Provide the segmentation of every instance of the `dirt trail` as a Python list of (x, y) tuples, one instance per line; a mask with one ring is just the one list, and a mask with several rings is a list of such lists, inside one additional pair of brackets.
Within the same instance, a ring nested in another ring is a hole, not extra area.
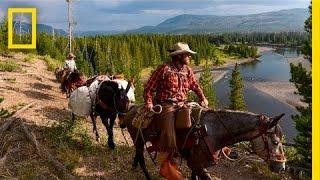
[[(140, 169), (132, 170), (131, 165), (134, 154), (132, 143), (129, 139), (127, 132), (124, 132), (131, 145), (127, 146), (119, 128), (116, 126), (114, 131), (117, 148), (112, 151), (107, 148), (106, 144), (105, 129), (99, 119), (98, 122), (98, 128), (103, 141), (101, 144), (95, 142), (90, 119), (77, 120), (82, 124), (81, 130), (75, 128), (74, 134), (79, 134), (82, 130), (84, 133), (80, 134), (79, 138), (59, 139), (55, 143), (49, 139), (47, 133), (52, 132), (52, 125), (55, 123), (60, 123), (67, 119), (70, 119), (70, 112), (68, 108), (66, 96), (59, 91), (59, 85), (56, 81), (53, 72), (48, 71), (45, 63), (37, 58), (32, 62), (24, 62), (25, 54), (16, 54), (13, 59), (17, 63), (23, 68), (18, 72), (0, 72), (0, 96), (5, 99), (0, 106), (11, 111), (15, 111), (32, 102), (36, 103), (19, 116), (19, 121), (15, 121), (2, 137), (0, 133), (0, 179), (4, 178), (41, 179), (59, 179), (63, 178), (60, 172), (49, 163), (47, 159), (39, 155), (35, 147), (26, 137), (21, 126), (18, 122), (22, 121), (35, 136), (37, 141), (59, 162), (63, 164), (70, 174), (81, 179), (144, 179), (143, 175)], [(221, 160), (219, 165), (209, 169), (212, 175), (218, 179), (268, 179), (277, 177), (279, 178), (288, 179), (288, 177), (283, 175), (279, 176), (269, 173), (265, 174), (264, 165), (258, 165), (249, 161), (245, 158), (239, 162), (230, 162), (224, 159)], [(161, 179), (158, 175), (157, 168), (155, 168), (146, 154), (147, 166), (151, 174), (154, 179)], [(54, 134), (59, 137), (64, 134), (70, 134), (56, 127), (57, 134)], [(185, 176), (190, 176), (190, 172), (184, 163), (182, 167)], [(66, 148), (58, 145), (60, 140), (72, 144)], [(4, 119), (0, 119), (0, 127), (5, 123)], [(0, 61), (5, 61), (9, 59), (0, 56)]]

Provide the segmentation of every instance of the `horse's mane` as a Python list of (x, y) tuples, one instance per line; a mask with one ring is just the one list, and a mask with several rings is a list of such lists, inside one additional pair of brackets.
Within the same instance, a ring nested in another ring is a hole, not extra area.
[(113, 81), (107, 81), (109, 80), (102, 82), (100, 86), (100, 89), (103, 89), (101, 90), (106, 89), (110, 89), (110, 88), (114, 90), (116, 93), (118, 90), (118, 83)]
[(231, 113), (242, 114), (255, 115), (259, 115), (257, 114), (252, 112), (246, 111), (233, 110), (229, 109), (218, 109), (214, 110), (210, 109), (206, 112), (210, 112), (223, 113)]
[(116, 82), (110, 81), (105, 81), (101, 83), (98, 93), (99, 99), (110, 106), (113, 106), (114, 102), (114, 96), (118, 91), (119, 93), (118, 84)]

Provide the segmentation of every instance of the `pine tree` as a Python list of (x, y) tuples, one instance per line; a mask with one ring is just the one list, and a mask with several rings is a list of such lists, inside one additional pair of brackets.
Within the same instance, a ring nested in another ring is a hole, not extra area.
[(8, 35), (8, 26), (7, 19), (5, 16), (0, 24), (0, 50), (5, 51), (3, 50), (7, 50), (8, 38), (7, 33)]
[(213, 109), (216, 107), (217, 101), (216, 95), (214, 87), (212, 83), (213, 79), (212, 73), (209, 65), (207, 62), (204, 68), (204, 70), (201, 74), (200, 77), (199, 82), (206, 97), (209, 103), (209, 107)]
[[(301, 64), (296, 66), (291, 63), (291, 77), (290, 81), (294, 83), (297, 89), (297, 93), (301, 95), (303, 98), (302, 100), (308, 104), (307, 107), (296, 107), (299, 113), (298, 115), (293, 116), (293, 120), (295, 121), (296, 127), (298, 131), (298, 135), (295, 139), (296, 147), (298, 158), (298, 162), (296, 162), (299, 166), (307, 169), (307, 175), (311, 176), (312, 160), (312, 100), (312, 73), (307, 71)], [(312, 28), (311, 23), (312, 25), (311, 19), (312, 21), (311, 14), (312, 10), (310, 4), (309, 8), (310, 16), (305, 22), (305, 29), (309, 36), (307, 41), (303, 47), (303, 53), (310, 63), (312, 63), (312, 57), (311, 36)]]
[(232, 77), (230, 81), (231, 94), (230, 95), (230, 104), (229, 108), (235, 110), (246, 110), (246, 106), (243, 94), (243, 89), (244, 87), (242, 78), (240, 72), (238, 64), (236, 64), (234, 69), (232, 73)]

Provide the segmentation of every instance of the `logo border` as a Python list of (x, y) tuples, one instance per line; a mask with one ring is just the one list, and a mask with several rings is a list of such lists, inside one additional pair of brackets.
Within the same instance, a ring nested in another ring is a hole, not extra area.
[[(36, 49), (36, 35), (37, 29), (36, 31), (37, 25), (37, 16), (36, 18), (37, 9), (35, 8), (8, 8), (8, 49)], [(31, 44), (13, 44), (13, 13), (31, 13), (32, 17), (31, 26), (32, 24), (32, 40)]]

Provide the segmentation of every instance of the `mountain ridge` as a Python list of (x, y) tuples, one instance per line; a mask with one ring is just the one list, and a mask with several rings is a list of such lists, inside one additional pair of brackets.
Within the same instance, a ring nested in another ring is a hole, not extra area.
[(234, 32), (269, 32), (292, 31), (303, 31), (304, 26), (304, 22), (308, 15), (308, 9), (296, 8), (292, 9), (284, 10), (262, 13), (247, 15), (226, 16), (208, 15), (200, 15), (184, 14), (173, 17), (166, 20), (162, 22), (155, 26), (146, 26), (136, 29), (127, 31), (126, 33), (170, 33), (177, 34), (175, 33), (188, 34), (199, 33)]
[[(298, 8), (292, 9), (245, 15), (226, 16), (210, 15), (203, 15), (183, 14), (167, 19), (155, 26), (144, 26), (139, 28), (126, 31), (91, 30), (85, 31), (75, 31), (73, 36), (87, 36), (104, 35), (127, 34), (163, 33), (174, 34), (198, 34), (221, 33), (241, 32), (245, 33), (256, 32), (290, 32), (295, 31), (300, 32), (304, 31), (304, 22), (307, 18), (309, 13), (308, 9)], [(43, 24), (37, 24), (37, 32), (46, 32), (51, 34), (53, 29), (55, 30), (55, 34), (58, 35), (66, 36), (67, 32), (62, 29), (57, 29), (51, 26)], [(28, 32), (28, 29), (31, 29), (31, 24), (23, 23), (23, 32)], [(17, 29), (17, 23), (15, 23), (15, 29)]]

